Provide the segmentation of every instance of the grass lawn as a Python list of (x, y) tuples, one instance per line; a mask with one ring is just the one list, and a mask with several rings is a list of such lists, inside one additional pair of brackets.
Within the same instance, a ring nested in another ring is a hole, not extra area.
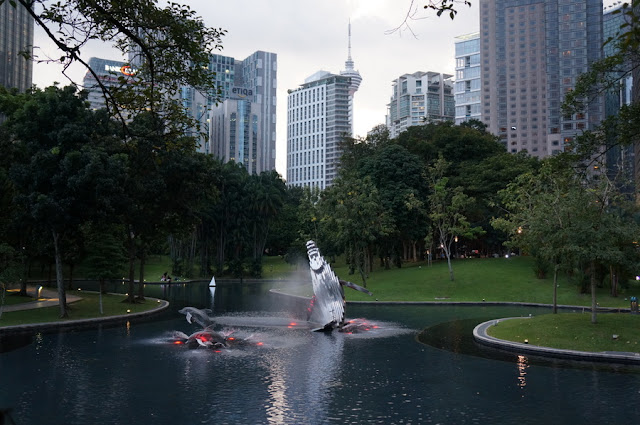
[[(24, 303), (34, 301), (34, 298), (31, 296), (20, 296), (17, 289), (6, 290), (6, 292), (4, 295), (4, 305), (12, 305)], [(2, 288), (0, 288), (0, 291), (2, 291)], [(0, 302), (2, 300), (0, 297)], [(1, 297), (1, 293), (0, 296)]]
[[(121, 302), (125, 299), (125, 295), (111, 294), (103, 295), (103, 308), (104, 314), (100, 315), (99, 300), (99, 294), (85, 291), (67, 291), (67, 296), (74, 295), (81, 297), (83, 299), (69, 304), (68, 319), (59, 319), (59, 306), (48, 307), (21, 311), (8, 312), (4, 312), (0, 318), (0, 327), (24, 324), (53, 322), (112, 316), (119, 315), (125, 315), (129, 309), (131, 313), (147, 311), (157, 307), (157, 302), (148, 300), (144, 303), (131, 304)], [(31, 298), (23, 297), (29, 300)]]
[[(424, 263), (404, 263), (402, 268), (383, 269), (377, 266), (367, 279), (367, 288), (375, 294), (371, 297), (346, 287), (345, 294), (348, 301), (405, 301), (518, 302), (552, 304), (553, 278), (537, 279), (533, 272), (533, 259), (529, 257), (508, 258), (460, 259), (453, 262), (455, 280), (451, 282), (446, 262), (441, 261), (428, 265)], [(587, 351), (640, 351), (640, 315), (598, 313), (598, 324), (590, 324), (590, 313), (574, 314), (542, 315), (534, 318), (501, 322), (499, 326), (489, 328), (489, 334), (498, 338), (521, 342), (526, 338), (530, 344)], [(309, 280), (308, 267), (287, 265), (281, 257), (264, 257), (263, 278), (268, 279)], [(4, 313), (0, 319), (0, 327), (24, 323), (60, 321), (58, 306), (34, 310)], [(99, 317), (98, 293), (67, 291), (84, 299), (72, 304), (68, 320)], [(629, 308), (628, 298), (633, 295), (640, 296), (640, 283), (634, 281), (615, 298), (610, 296), (608, 286), (598, 288), (597, 301), (601, 307)], [(558, 281), (558, 304), (590, 307), (591, 294), (580, 294), (576, 286), (563, 276)], [(133, 312), (144, 311), (156, 306), (151, 302), (133, 305), (122, 303), (123, 295), (108, 295), (103, 298), (105, 316), (123, 314), (129, 309)], [(169, 259), (164, 256), (151, 256), (144, 270), (148, 281), (158, 280), (165, 271), (171, 272)], [(331, 265), (338, 277), (362, 285), (362, 280), (358, 274), (349, 275), (348, 267), (339, 259)], [(312, 296), (311, 285), (297, 286), (298, 295)], [(31, 300), (28, 298), (6, 295), (5, 304)], [(619, 334), (617, 340), (611, 337)]]
[[(533, 272), (533, 259), (529, 257), (513, 257), (508, 259), (504, 258), (460, 259), (453, 262), (454, 281), (450, 280), (448, 268), (446, 262), (434, 262), (431, 266), (424, 263), (405, 263), (401, 269), (395, 268), (385, 270), (377, 267), (367, 280), (367, 287), (373, 294), (372, 298), (362, 293), (346, 288), (345, 294), (348, 301), (426, 301), (492, 302), (520, 302), (553, 304), (553, 278), (537, 279)], [(591, 300), (590, 294), (580, 294), (576, 286), (562, 276), (558, 283), (558, 305), (590, 306)], [(640, 284), (634, 281), (631, 287), (615, 298), (610, 296), (608, 287), (598, 288), (597, 300), (601, 307), (629, 308), (629, 302), (626, 298), (632, 295), (640, 296)], [(332, 267), (338, 277), (360, 285), (364, 284), (358, 274), (350, 275), (347, 267), (338, 260)], [(301, 295), (311, 295), (309, 286)], [(289, 269), (289, 276), (294, 276), (294, 269)], [(285, 269), (281, 277), (287, 277)]]
[(562, 314), (548, 314), (537, 316), (527, 319), (513, 319), (502, 321), (496, 326), (492, 326), (487, 329), (487, 334), (497, 338), (517, 342), (523, 342), (527, 338), (528, 344), (554, 348), (593, 352), (614, 351), (640, 352), (640, 315), (624, 313), (602, 313), (597, 315), (597, 323), (592, 325), (590, 311), (583, 314), (566, 313)]

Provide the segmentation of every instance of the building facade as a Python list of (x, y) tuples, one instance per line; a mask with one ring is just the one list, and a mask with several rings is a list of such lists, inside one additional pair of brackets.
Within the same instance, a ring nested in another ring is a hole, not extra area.
[[(258, 51), (241, 61), (229, 57), (218, 55), (211, 55), (209, 69), (215, 74), (219, 89), (218, 96), (214, 93), (196, 98), (191, 94), (191, 104), (187, 109), (196, 113), (202, 109), (207, 108), (204, 121), (200, 115), (192, 115), (208, 128), (209, 140), (201, 142), (200, 151), (213, 154), (225, 161), (233, 160), (244, 165), (250, 173), (256, 174), (275, 169), (276, 142), (277, 68), (277, 54), (268, 52)], [(218, 98), (222, 101), (215, 104)]]
[(308, 78), (298, 89), (289, 91), (287, 102), (287, 183), (291, 186), (306, 186), (322, 190), (330, 186), (337, 175), (341, 153), (340, 143), (345, 136), (351, 137), (352, 122), (351, 99), (351, 77), (336, 75), (325, 71), (321, 71)]
[(482, 121), (488, 125), (488, 130), (497, 135), (508, 151), (513, 153), (525, 150), (533, 156), (543, 157), (571, 149), (576, 135), (599, 124), (603, 116), (602, 101), (593, 102), (585, 113), (575, 114), (568, 116), (563, 115), (561, 108), (565, 93), (573, 88), (579, 75), (587, 70), (588, 64), (602, 57), (602, 0), (480, 0), (480, 39), (482, 95)]
[(133, 75), (132, 68), (122, 61), (116, 61), (107, 59), (91, 57), (88, 62), (89, 66), (96, 74), (97, 78), (91, 72), (87, 71), (83, 80), (83, 85), (84, 89), (88, 94), (88, 99), (91, 109), (96, 110), (101, 109), (106, 107), (104, 94), (100, 84), (107, 88), (114, 88), (120, 86), (122, 83), (119, 78)]
[(262, 122), (260, 104), (246, 100), (237, 100), (227, 99), (211, 111), (210, 128), (211, 140), (225, 141), (222, 143), (212, 143), (212, 154), (219, 158), (223, 158), (225, 162), (230, 161), (243, 164), (249, 173), (258, 174), (259, 142), (260, 126)]
[(480, 62), (480, 34), (477, 32), (456, 37), (455, 41), (456, 75), (454, 88), (455, 104), (455, 123), (458, 125), (471, 119), (481, 120), (481, 82), (480, 73), (481, 69)]
[(16, 88), (23, 93), (32, 86), (33, 64), (30, 59), (25, 59), (20, 53), (25, 52), (31, 56), (32, 52), (34, 33), (34, 21), (25, 8), (18, 2), (14, 8), (7, 0), (0, 5), (0, 85), (9, 88)]
[(299, 88), (288, 91), (287, 108), (287, 185), (292, 186), (303, 186), (322, 190), (330, 186), (337, 176), (342, 154), (341, 144), (345, 137), (353, 137), (353, 99), (362, 81), (360, 73), (355, 69), (351, 54), (351, 25), (349, 21), (348, 32), (348, 57), (345, 63), (345, 68), (339, 75), (320, 70), (307, 78)]
[[(610, 179), (617, 182), (621, 188), (632, 194), (635, 190), (635, 154), (633, 146), (621, 146), (613, 139), (607, 148), (605, 161), (606, 171)], [(604, 112), (607, 117), (617, 115), (622, 106), (632, 104), (632, 91), (634, 84), (633, 74), (627, 75), (617, 75), (619, 79), (617, 86), (608, 90), (604, 95)], [(603, 23), (603, 39), (616, 39), (623, 30), (621, 26), (627, 23), (625, 15), (621, 13), (622, 3), (618, 2), (612, 5), (604, 8)], [(604, 56), (608, 57), (618, 53), (615, 43), (611, 42), (604, 45)]]
[(391, 138), (394, 138), (409, 127), (436, 121), (453, 121), (455, 117), (455, 101), (453, 90), (452, 75), (433, 72), (418, 72), (411, 74), (404, 74), (392, 82), (392, 97), (388, 105), (387, 122)]

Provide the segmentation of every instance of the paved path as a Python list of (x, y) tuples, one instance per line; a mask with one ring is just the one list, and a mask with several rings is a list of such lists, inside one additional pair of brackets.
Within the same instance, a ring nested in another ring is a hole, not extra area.
[[(157, 300), (157, 306), (149, 310), (130, 314), (98, 317), (83, 319), (75, 319), (41, 323), (42, 322), (8, 326), (0, 326), (0, 335), (7, 333), (42, 331), (53, 331), (61, 329), (77, 329), (98, 326), (102, 324), (113, 323), (124, 323), (134, 319), (138, 319), (148, 317), (156, 314), (168, 308), (170, 303), (166, 300), (162, 300), (151, 298), (147, 298), (152, 302)], [(2, 312), (17, 311), (47, 307), (58, 306), (59, 302), (57, 291), (49, 288), (42, 288), (40, 292), (40, 297), (35, 301), (38, 286), (27, 286), (27, 293), (34, 297), (34, 301), (31, 301), (2, 307)], [(75, 295), (66, 294), (67, 303), (71, 303), (82, 299), (83, 298)]]
[[(41, 308), (55, 306), (59, 305), (59, 300), (57, 291), (47, 288), (42, 287), (40, 293), (40, 297), (36, 299), (38, 287), (34, 286), (27, 286), (27, 293), (33, 297), (33, 301), (3, 306), (1, 311), (5, 312), (20, 311), (24, 310)], [(67, 303), (70, 303), (81, 300), (83, 298), (73, 295), (66, 294)], [(11, 296), (10, 294), (18, 291), (12, 289), (6, 293), (4, 297)]]

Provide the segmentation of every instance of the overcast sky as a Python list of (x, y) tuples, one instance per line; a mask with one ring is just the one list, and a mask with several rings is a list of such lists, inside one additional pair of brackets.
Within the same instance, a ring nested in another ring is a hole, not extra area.
[[(460, 12), (453, 21), (447, 16), (437, 17), (434, 11), (422, 9), (427, 0), (416, 0), (412, 10), (412, 0), (326, 0), (320, 1), (298, 0), (235, 0), (231, 1), (194, 0), (177, 2), (187, 4), (201, 16), (207, 26), (226, 29), (227, 33), (223, 38), (223, 50), (218, 53), (241, 60), (259, 49), (278, 54), (277, 133), (277, 170), (286, 177), (286, 104), (287, 90), (297, 88), (305, 78), (321, 69), (334, 73), (344, 70), (347, 57), (349, 18), (351, 22), (352, 60), (363, 79), (354, 101), (354, 135), (364, 137), (371, 128), (385, 121), (386, 107), (391, 95), (391, 82), (401, 75), (418, 71), (430, 71), (454, 74), (454, 37), (478, 31), (478, 1), (473, 1), (472, 7), (459, 6)], [(57, 82), (65, 85), (69, 82), (61, 73), (61, 69), (55, 65), (34, 64), (34, 84), (42, 88)], [(106, 59), (121, 60), (119, 53), (99, 44), (93, 44), (81, 53), (83, 58), (98, 57)], [(42, 58), (47, 53), (52, 57), (58, 57), (41, 31), (36, 28), (35, 45), (43, 49), (34, 53)], [(85, 71), (77, 66), (66, 73), (80, 84)], [(414, 19), (409, 20), (410, 30), (405, 26), (395, 31), (414, 10)]]

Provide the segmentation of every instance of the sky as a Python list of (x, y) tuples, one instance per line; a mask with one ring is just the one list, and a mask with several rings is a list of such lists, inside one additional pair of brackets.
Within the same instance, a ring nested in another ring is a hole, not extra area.
[[(472, 1), (471, 8), (460, 4), (458, 16), (452, 21), (447, 14), (437, 18), (435, 11), (422, 9), (428, 0), (326, 0), (320, 1), (298, 0), (238, 0), (228, 1), (206, 0), (176, 1), (188, 5), (201, 17), (207, 26), (225, 29), (227, 33), (222, 40), (223, 50), (216, 53), (242, 60), (258, 49), (278, 54), (276, 170), (286, 178), (286, 114), (287, 90), (299, 87), (306, 77), (320, 70), (338, 73), (344, 69), (348, 54), (348, 26), (351, 21), (351, 54), (355, 67), (364, 79), (354, 97), (354, 137), (364, 137), (374, 126), (385, 123), (386, 108), (392, 94), (391, 83), (401, 75), (418, 71), (431, 71), (454, 75), (455, 66), (454, 45), (455, 37), (479, 31), (478, 1)], [(53, 64), (35, 63), (33, 83), (42, 88), (57, 82), (63, 85), (69, 84), (69, 79), (63, 75), (61, 67)], [(95, 41), (80, 53), (84, 60), (94, 57), (122, 61), (121, 53)], [(36, 28), (34, 45), (40, 48), (33, 53), (41, 57), (60, 57), (41, 30)], [(79, 66), (73, 66), (64, 73), (75, 82), (81, 84), (85, 71)], [(403, 24), (409, 15), (408, 26)]]

